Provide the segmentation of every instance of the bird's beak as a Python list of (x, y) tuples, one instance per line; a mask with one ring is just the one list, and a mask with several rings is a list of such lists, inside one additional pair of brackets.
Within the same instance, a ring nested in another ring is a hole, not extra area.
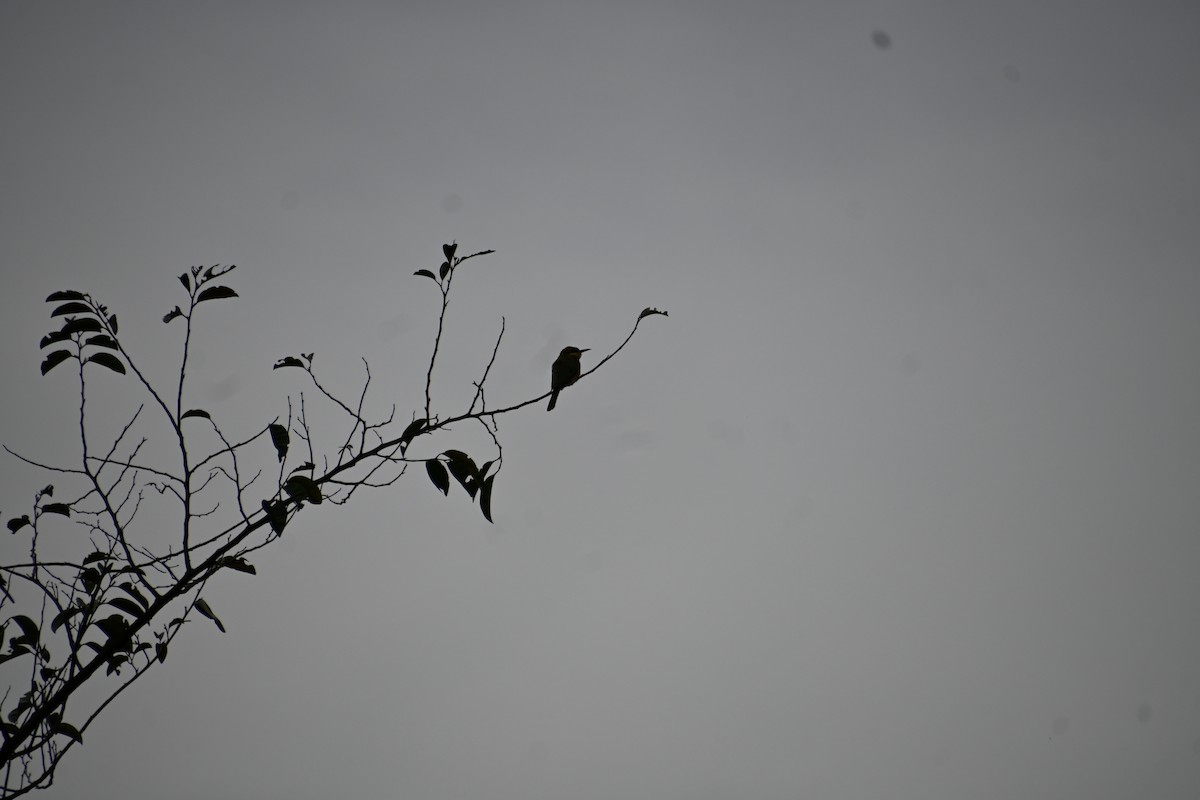
[(578, 351), (581, 353), (586, 352), (590, 350), (590, 348), (583, 348)]

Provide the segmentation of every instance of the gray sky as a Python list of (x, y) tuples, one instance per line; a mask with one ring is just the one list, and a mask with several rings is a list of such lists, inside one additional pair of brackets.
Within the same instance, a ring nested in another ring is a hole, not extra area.
[[(495, 404), (544, 392), (553, 356), (565, 343), (611, 351), (645, 305), (664, 307), (615, 361), (564, 395), (552, 416), (535, 407), (501, 421), (506, 458), (489, 527), (459, 491), (443, 499), (419, 472), (344, 509), (309, 509), (256, 561), (259, 576), (227, 575), (206, 593), (229, 630), (191, 624), (166, 663), (119, 699), (66, 761), (48, 797), (203, 798), (921, 798), (1193, 798), (1200, 779), (1199, 527), (1200, 253), (1200, 12), (1193, 3), (1011, 2), (631, 3), (7, 3), (0, 4), (0, 352), (6, 384), (0, 441), (51, 461), (72, 458), (69, 376), (38, 376), (37, 339), (50, 329), (44, 295), (66, 287), (92, 291), (119, 314), (128, 346), (165, 380), (180, 342), (159, 317), (183, 298), (174, 276), (192, 264), (238, 263), (232, 284), (241, 295), (200, 319), (192, 397), (238, 433), (283, 413), (300, 375), (269, 370), (276, 357), (313, 350), (328, 381), (352, 394), (370, 360), (376, 411), (418, 409), (438, 298), (412, 270), (438, 265), (442, 241), (497, 250), (457, 280), (437, 397), (460, 409), (505, 317), (508, 327), (488, 395)], [(0, 510), (19, 513), (46, 478), (6, 459)], [(125, 383), (98, 383), (99, 424), (125, 413)], [(487, 443), (464, 432), (441, 443), (484, 453)]]

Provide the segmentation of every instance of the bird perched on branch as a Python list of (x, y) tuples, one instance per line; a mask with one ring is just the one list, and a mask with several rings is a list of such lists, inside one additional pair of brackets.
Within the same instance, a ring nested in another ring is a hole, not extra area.
[(552, 392), (547, 410), (554, 410), (560, 391), (576, 382), (581, 375), (581, 355), (590, 348), (581, 349), (569, 345), (562, 350), (552, 366), (551, 386)]

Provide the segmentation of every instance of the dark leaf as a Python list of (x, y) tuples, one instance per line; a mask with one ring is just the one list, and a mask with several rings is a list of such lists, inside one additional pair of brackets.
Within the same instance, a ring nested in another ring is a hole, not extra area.
[(112, 338), (105, 334), (99, 334), (86, 340), (85, 344), (116, 350), (119, 349), (117, 342)]
[(479, 496), (479, 499), (481, 511), (486, 520), (494, 524), (492, 517), (491, 506), (491, 500), (493, 483), (495, 476), (493, 475), (483, 480)]
[(159, 663), (164, 663), (167, 656), (168, 646), (166, 642), (160, 642), (155, 644), (155, 651), (156, 657)]
[(186, 272), (180, 275), (179, 274), (179, 279), (184, 288), (190, 292), (191, 288), (190, 276)]
[(486, 461), (478, 470), (478, 479), (481, 481), (485, 479), (491, 467), (494, 463), (494, 461)]
[(487, 250), (483, 251), (480, 251), (458, 259), (459, 264), (466, 261), (466, 260), (480, 256), (491, 254), (495, 252), (494, 250)]
[(425, 269), (421, 269), (414, 272), (414, 275), (421, 276), (425, 276), (436, 281), (438, 279), (433, 272), (429, 270)]
[(313, 504), (320, 504), (323, 498), (319, 485), (311, 478), (306, 476), (293, 474), (284, 484), (284, 488), (291, 497), (297, 500), (305, 500)]
[(82, 561), (83, 565), (99, 561), (111, 560), (111, 556), (101, 551), (95, 551), (86, 557)]
[(117, 597), (107, 603), (135, 618), (141, 615), (144, 609), (138, 604), (129, 598), (123, 597)]
[(30, 524), (30, 519), (28, 515), (24, 515), (20, 517), (11, 519), (7, 522), (7, 526), (11, 533), (15, 533), (23, 527)]
[[(0, 655), (0, 664), (2, 664), (9, 660), (14, 659), (32, 652), (29, 648), (22, 646), (17, 647), (13, 647), (11, 652)], [(10, 714), (10, 719), (15, 720), (14, 714)], [(18, 712), (15, 716), (19, 716)]]
[(291, 471), (292, 474), (302, 471), (309, 471), (315, 469), (315, 465), (311, 462), (305, 462)]
[(195, 607), (200, 614), (214, 621), (220, 631), (224, 633), (225, 629), (222, 623), (219, 619), (213, 612), (205, 600), (201, 598), (196, 600)]
[(78, 574), (86, 593), (90, 594), (94, 594), (99, 585), (101, 578), (101, 574), (97, 569), (89, 567), (83, 570)]
[(108, 658), (106, 674), (111, 675), (115, 673), (120, 674), (120, 668), (128, 661), (128, 657), (126, 655), (114, 653), (114, 654)]
[(273, 369), (277, 369), (287, 367), (304, 367), (304, 363), (295, 357), (289, 356), (281, 359), (274, 364)]
[(279, 461), (283, 462), (287, 454), (290, 438), (288, 430), (283, 426), (276, 423), (269, 424), (269, 430), (273, 445), (277, 451)]
[(148, 608), (150, 604), (145, 597), (132, 583), (127, 581), (119, 585), (119, 588), (135, 599), (142, 608)]
[(478, 470), (472, 459), (462, 451), (454, 450), (448, 450), (443, 453), (449, 459), (448, 464), (449, 471), (470, 495), (474, 497), (478, 487), (475, 481)]
[(68, 504), (62, 503), (50, 503), (44, 505), (41, 509), (43, 513), (51, 513), (70, 517), (70, 508)]
[(220, 567), (224, 567), (256, 576), (256, 571), (255, 567), (243, 558), (239, 557), (226, 556), (219, 559), (218, 563)]
[(43, 488), (39, 494), (46, 496), (53, 496), (54, 490), (54, 485), (48, 485)]
[(40, 369), (42, 375), (46, 375), (53, 368), (67, 359), (73, 356), (68, 350), (57, 350), (49, 354), (42, 363)]
[(443, 244), (443, 252), (447, 261), (452, 261), (457, 247), (457, 243)]
[(238, 297), (236, 291), (229, 287), (223, 286), (211, 286), (200, 292), (196, 300), (196, 304), (207, 300)]
[(449, 273), (451, 269), (451, 264), (447, 261), (441, 264), (439, 271), (439, 275), (440, 279), (444, 280)]
[(74, 314), (93, 314), (92, 308), (84, 302), (74, 302), (69, 302), (59, 306), (51, 313), (51, 317), (63, 316)]
[(42, 681), (45, 682), (53, 678), (56, 674), (57, 670), (51, 667), (42, 667), (39, 671), (39, 675)]
[(29, 617), (25, 615), (16, 615), (10, 619), (21, 628), (23, 636), (12, 639), (13, 642), (18, 643), (27, 642), (30, 646), (35, 646), (38, 641), (40, 633), (37, 624)]
[(118, 332), (118, 321), (116, 315), (110, 315), (107, 320), (112, 333), (115, 334)]
[(58, 330), (46, 335), (40, 342), (40, 347), (44, 348), (51, 344), (57, 343), (70, 340), (70, 336), (71, 335), (62, 330)]
[(211, 419), (211, 415), (207, 411), (200, 409), (191, 409), (182, 413), (180, 420), (187, 418), (192, 417)]
[(85, 363), (94, 363), (99, 364), (119, 374), (125, 374), (126, 370), (119, 358), (111, 353), (101, 352), (93, 355), (86, 359)]
[(163, 317), (163, 323), (170, 323), (174, 319), (183, 316), (183, 313), (178, 305), (177, 305)]
[(100, 332), (102, 328), (99, 320), (89, 317), (71, 319), (63, 326), (62, 332), (69, 334), (92, 332)]
[(646, 307), (639, 315), (638, 319), (641, 319), (651, 315), (658, 315), (669, 316), (668, 312), (659, 310), (654, 308)]
[(85, 300), (85, 294), (72, 290), (65, 291), (57, 291), (53, 293), (46, 298), (46, 302), (56, 302), (70, 300)]
[(427, 426), (427, 419), (423, 418), (419, 418), (411, 422), (402, 433), (400, 439), (400, 443), (405, 446), (409, 443), (419, 434), (424, 431)]
[(432, 459), (426, 462), (427, 472), (435, 487), (441, 491), (444, 495), (448, 495), (449, 485), (449, 476), (444, 466), (436, 459)]
[(280, 501), (270, 502), (263, 499), (262, 504), (263, 509), (267, 516), (271, 528), (277, 534), (281, 534), (288, 521), (286, 505)]
[(111, 640), (117, 643), (117, 646), (124, 649), (130, 644), (128, 641), (128, 623), (124, 618), (117, 614), (113, 614), (106, 617), (95, 621), (95, 625)]
[(73, 726), (68, 723), (59, 721), (53, 728), (54, 735), (65, 735), (78, 743), (82, 744), (82, 737), (80, 732)]

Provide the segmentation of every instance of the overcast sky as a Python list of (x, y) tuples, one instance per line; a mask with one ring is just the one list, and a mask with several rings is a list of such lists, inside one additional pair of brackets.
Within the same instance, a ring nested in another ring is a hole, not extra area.
[[(38, 339), (51, 328), (44, 296), (64, 287), (92, 292), (119, 314), (125, 345), (164, 381), (181, 340), (160, 316), (184, 298), (175, 276), (193, 264), (237, 263), (231, 282), (240, 294), (199, 318), (190, 396), (236, 436), (262, 427), (303, 387), (299, 373), (269, 369), (277, 357), (312, 350), (330, 384), (354, 396), (368, 359), (374, 412), (418, 410), (439, 297), (413, 270), (438, 266), (442, 242), (497, 250), (458, 276), (434, 399), (448, 412), (466, 406), (504, 317), (507, 329), (488, 390), (496, 405), (544, 393), (553, 356), (566, 344), (592, 348), (584, 366), (619, 345), (643, 306), (666, 308), (605, 368), (563, 394), (553, 415), (533, 406), (500, 421), (505, 457), (489, 526), (459, 490), (444, 499), (419, 471), (344, 508), (306, 509), (278, 545), (255, 555), (258, 576), (224, 575), (205, 594), (228, 628), (189, 624), (165, 663), (115, 702), (63, 764), (49, 798), (398, 798), (463, 800), (1193, 798), (1200, 783), (1200, 106), (1200, 7), (1191, 2), (726, 2), (0, 3), (0, 356), (5, 385), (0, 442), (58, 464), (73, 459), (71, 376), (38, 374)], [(4, 456), (0, 511), (22, 514), (46, 477)], [(98, 435), (129, 411), (129, 384), (108, 376), (95, 384)], [(489, 441), (463, 429), (440, 443), (488, 456)]]

